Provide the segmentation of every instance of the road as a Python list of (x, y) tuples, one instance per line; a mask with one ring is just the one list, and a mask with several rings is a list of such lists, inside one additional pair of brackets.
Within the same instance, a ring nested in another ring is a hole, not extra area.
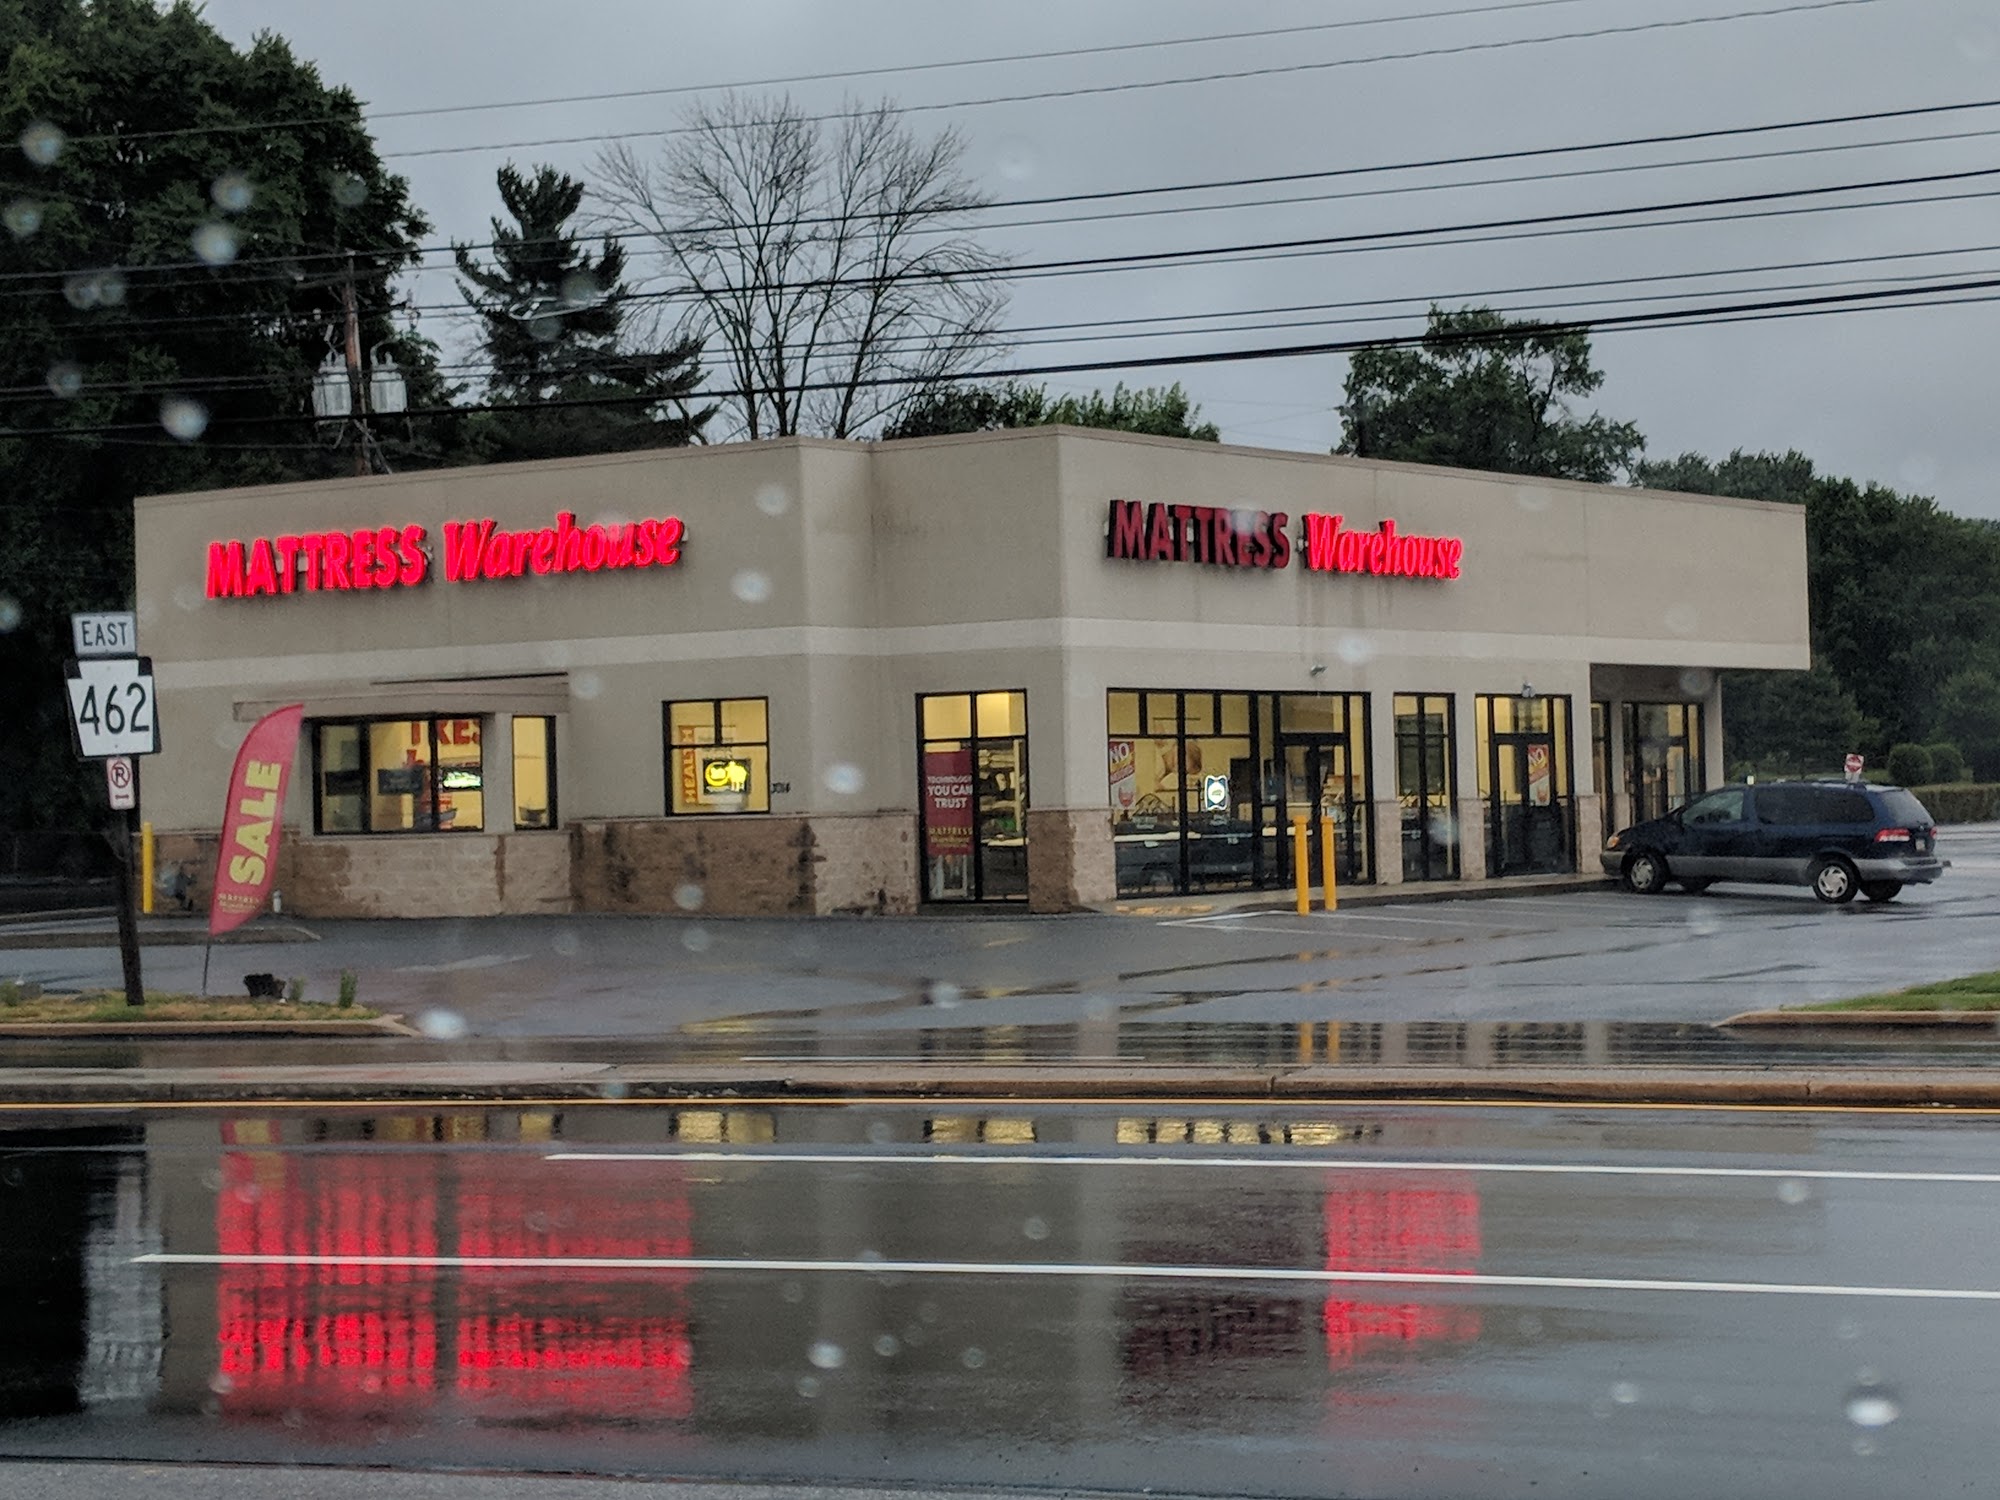
[(1988, 1490), (2000, 1287), (1986, 1244), (2000, 1197), (2000, 1119), (1971, 1115), (1529, 1106), (767, 1106), (746, 1099), (727, 1108), (640, 1106), (431, 1113), (164, 1111), (140, 1117), (9, 1116), (0, 1146), (0, 1269), (12, 1294), (9, 1337), (0, 1343), (0, 1454), (10, 1458), (334, 1465), (889, 1485), (1036, 1487), (1276, 1496), (1935, 1495)]
[[(1907, 890), (1892, 906), (1821, 907), (1806, 891), (1726, 885), (1696, 899), (1676, 892), (1646, 899), (1613, 890), (1359, 908), (1302, 917), (1282, 911), (1030, 918), (1016, 915), (806, 920), (586, 917), (312, 924), (320, 943), (217, 948), (213, 987), (235, 987), (249, 971), (302, 976), (310, 996), (331, 997), (343, 969), (355, 970), (365, 1002), (415, 1015), (436, 1010), (441, 1031), (490, 1036), (635, 1036), (726, 1020), (737, 1030), (852, 1032), (1104, 1021), (1637, 1020), (1716, 1021), (1744, 1010), (1830, 999), (2000, 966), (2000, 825), (1945, 829), (1939, 847), (1955, 866), (1937, 886)], [(4, 971), (52, 985), (119, 985), (113, 949), (18, 950), (4, 955)], [(147, 953), (148, 983), (163, 990), (197, 987), (201, 949), (163, 946)]]

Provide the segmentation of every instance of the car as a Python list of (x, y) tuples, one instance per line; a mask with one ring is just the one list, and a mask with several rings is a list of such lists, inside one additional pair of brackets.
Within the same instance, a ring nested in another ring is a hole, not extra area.
[(1874, 902), (1890, 901), (1907, 885), (1935, 882), (1949, 865), (1936, 855), (1936, 822), (1913, 793), (1902, 787), (1839, 781), (1784, 781), (1735, 784), (1711, 790), (1664, 816), (1621, 830), (1605, 842), (1601, 865), (1633, 892), (1655, 894), (1671, 882), (1697, 893), (1719, 880), (1809, 886), (1822, 903), (1845, 904), (1858, 892)]

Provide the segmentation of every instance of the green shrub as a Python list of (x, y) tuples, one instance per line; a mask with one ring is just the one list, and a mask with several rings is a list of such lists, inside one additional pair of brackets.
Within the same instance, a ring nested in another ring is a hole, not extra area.
[(303, 1001), (305, 990), (305, 983), (302, 977), (294, 976), (290, 980), (286, 988), (285, 997), (288, 1002), (297, 1003)]
[(1934, 780), (1931, 755), (1924, 746), (1906, 742), (1892, 746), (1887, 759), (1887, 768), (1890, 781), (1906, 787), (1929, 784)]
[(1968, 771), (1965, 756), (1955, 744), (1948, 742), (1939, 742), (1926, 746), (1931, 758), (1931, 781), (1935, 784), (1950, 784), (1965, 781)]
[(1920, 799), (1936, 821), (1942, 824), (1991, 821), (2000, 816), (2000, 784), (1986, 783), (1962, 783), (1957, 785), (1925, 787), (1920, 793)]
[(358, 985), (355, 973), (351, 970), (343, 970), (340, 975), (338, 995), (338, 1008), (351, 1008), (355, 1002)]

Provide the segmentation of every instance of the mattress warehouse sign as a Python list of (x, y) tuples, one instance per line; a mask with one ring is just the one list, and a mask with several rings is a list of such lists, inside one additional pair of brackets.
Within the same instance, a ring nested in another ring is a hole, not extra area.
[(1461, 538), (1401, 532), (1389, 517), (1368, 532), (1349, 527), (1343, 514), (1301, 514), (1295, 535), (1289, 513), (1117, 499), (1111, 501), (1106, 532), (1106, 557), (1116, 560), (1187, 563), (1271, 572), (1291, 565), (1294, 558), (1308, 571), (1448, 581), (1460, 578), (1465, 547)]
[[(437, 574), (427, 527), (411, 524), (211, 541), (207, 548), (205, 593), (210, 600), (328, 592), (343, 593), (404, 589), (427, 585)], [(677, 565), (686, 541), (686, 525), (678, 516), (577, 527), (574, 513), (563, 511), (551, 526), (518, 530), (503, 529), (491, 517), (443, 524), (442, 578), (454, 584), (572, 573), (626, 572)]]

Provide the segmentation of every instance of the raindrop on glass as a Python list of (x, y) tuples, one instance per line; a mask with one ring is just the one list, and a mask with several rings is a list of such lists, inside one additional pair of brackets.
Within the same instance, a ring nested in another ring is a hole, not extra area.
[(1720, 930), (1721, 925), (1715, 914), (1714, 909), (1706, 904), (1699, 904), (1690, 908), (1685, 919), (1687, 928), (1693, 936), (1712, 936)]
[(421, 1034), (435, 1040), (455, 1040), (465, 1037), (469, 1029), (465, 1018), (457, 1012), (441, 1007), (424, 1010), (417, 1018), (417, 1027)]
[(1622, 1381), (1614, 1384), (1611, 1388), (1610, 1394), (1613, 1401), (1620, 1405), (1632, 1405), (1640, 1400), (1640, 1392), (1635, 1383)]
[(629, 1096), (630, 1087), (624, 1080), (615, 1077), (606, 1080), (601, 1086), (600, 1091), (602, 1097), (608, 1100), (621, 1100)]
[(692, 882), (683, 882), (674, 887), (673, 898), (676, 906), (685, 911), (700, 910), (705, 898), (705, 890), (700, 884)]
[(1363, 635), (1349, 633), (1341, 636), (1336, 645), (1336, 653), (1347, 665), (1361, 665), (1371, 660), (1376, 653), (1374, 643)]
[(1550, 495), (1544, 491), (1523, 488), (1516, 491), (1516, 501), (1520, 508), (1531, 513), (1545, 511), (1550, 503)]
[(581, 951), (581, 937), (572, 929), (564, 928), (558, 930), (551, 940), (551, 946), (559, 954), (566, 957), (573, 957)]
[(1022, 1231), (1024, 1237), (1032, 1241), (1041, 1241), (1047, 1239), (1050, 1233), (1050, 1227), (1046, 1220), (1038, 1216), (1031, 1216), (1023, 1222)]
[(1901, 1416), (1900, 1404), (1892, 1389), (1870, 1381), (1862, 1381), (1847, 1394), (1844, 1404), (1845, 1415), (1852, 1424), (1863, 1429), (1876, 1430), (1887, 1427)]
[(1880, 1452), (1880, 1444), (1875, 1438), (1864, 1435), (1855, 1438), (1851, 1445), (1851, 1450), (1856, 1456), (1865, 1458), (1874, 1456)]
[(286, 1409), (282, 1415), (281, 1422), (286, 1428), (295, 1430), (303, 1428), (306, 1422), (305, 1416), (302, 1410), (296, 1407), (291, 1407)]
[(1854, 1319), (1843, 1319), (1836, 1325), (1835, 1332), (1836, 1337), (1843, 1341), (1853, 1341), (1859, 1338), (1862, 1332), (1861, 1325)]
[(208, 409), (201, 402), (186, 396), (170, 396), (163, 400), (160, 407), (160, 420), (163, 427), (169, 434), (180, 441), (189, 442), (199, 438), (206, 429), (209, 421)]
[(558, 295), (561, 301), (570, 307), (579, 308), (590, 307), (603, 297), (603, 288), (595, 275), (588, 271), (579, 269), (572, 271), (563, 277), (559, 285)]
[(736, 572), (731, 581), (731, 592), (740, 600), (747, 603), (762, 603), (770, 597), (772, 586), (769, 576), (759, 570), (748, 569)]
[(77, 273), (66, 278), (64, 284), (64, 296), (71, 306), (80, 310), (88, 310), (99, 305), (101, 298), (100, 278), (94, 273)]
[(1663, 615), (1663, 621), (1668, 630), (1680, 636), (1691, 636), (1698, 627), (1698, 614), (1692, 605), (1683, 603), (1670, 606)]
[(924, 1344), (929, 1336), (927, 1332), (920, 1324), (913, 1323), (905, 1326), (903, 1337), (904, 1343), (911, 1347), (918, 1347)]
[(682, 934), (681, 939), (683, 947), (691, 953), (698, 954), (705, 953), (711, 948), (713, 940), (709, 930), (699, 925), (690, 925)]
[(204, 1399), (200, 1405), (200, 1410), (203, 1415), (209, 1417), (216, 1417), (220, 1415), (222, 1408), (220, 1400), (212, 1396)]
[(848, 796), (859, 794), (865, 785), (865, 776), (858, 766), (848, 762), (836, 762), (827, 768), (822, 779), (827, 789), (839, 795)]
[(970, 1370), (975, 1370), (983, 1367), (987, 1361), (987, 1357), (983, 1350), (975, 1346), (969, 1346), (961, 1353), (960, 1361), (963, 1366)]
[(1777, 1195), (1782, 1203), (1792, 1206), (1796, 1206), (1806, 1203), (1810, 1196), (1810, 1190), (1806, 1182), (1798, 1179), (1784, 1179), (1778, 1186)]
[(781, 1299), (785, 1302), (791, 1304), (797, 1304), (803, 1301), (805, 1293), (802, 1284), (796, 1281), (788, 1280), (781, 1285), (780, 1292)]
[(796, 1388), (800, 1396), (807, 1399), (811, 1399), (817, 1396), (823, 1387), (819, 1377), (808, 1375), (800, 1377), (796, 1383)]
[(249, 209), (254, 199), (254, 187), (243, 173), (229, 172), (218, 176), (212, 183), (210, 193), (212, 201), (224, 212), (239, 213)]
[(337, 204), (344, 207), (357, 207), (367, 199), (367, 186), (362, 178), (351, 172), (336, 172), (331, 180), (331, 195)]
[(823, 1370), (832, 1370), (840, 1368), (845, 1364), (846, 1356), (844, 1349), (838, 1344), (830, 1341), (820, 1340), (811, 1345), (807, 1353), (808, 1361), (817, 1368)]
[(208, 1384), (208, 1388), (218, 1395), (228, 1395), (235, 1389), (235, 1382), (232, 1376), (225, 1372), (219, 1370), (210, 1377)]
[(1020, 137), (1010, 137), (999, 143), (996, 153), (995, 167), (1003, 180), (1012, 183), (1023, 182), (1035, 176), (1038, 170), (1038, 156), (1032, 143)]
[(84, 384), (84, 370), (73, 361), (59, 361), (50, 367), (45, 377), (50, 390), (59, 397), (72, 398), (80, 394)]
[(887, 1121), (877, 1120), (870, 1123), (866, 1131), (867, 1139), (874, 1145), (889, 1145), (894, 1139), (894, 1129)]
[(195, 255), (206, 264), (213, 266), (228, 265), (236, 259), (239, 251), (239, 235), (232, 226), (221, 222), (210, 222), (202, 225), (194, 231), (190, 242)]
[(43, 222), (43, 211), (40, 204), (28, 199), (17, 199), (8, 203), (4, 211), (0, 211), (0, 220), (4, 220), (6, 228), (18, 239), (28, 238), (39, 230)]
[(25, 128), (19, 138), (19, 143), (27, 159), (36, 166), (50, 166), (60, 157), (66, 144), (66, 136), (60, 128), (47, 121), (36, 121)]
[(603, 685), (601, 676), (597, 672), (585, 670), (573, 674), (570, 683), (571, 692), (574, 696), (587, 700), (592, 700), (602, 695)]
[(893, 1357), (898, 1353), (901, 1347), (900, 1341), (891, 1333), (884, 1333), (877, 1336), (872, 1346), (876, 1354), (884, 1359)]
[(925, 986), (923, 994), (924, 1003), (943, 1009), (956, 1008), (962, 1001), (963, 991), (956, 985), (946, 981), (932, 981)]
[(871, 1247), (860, 1250), (856, 1257), (859, 1262), (874, 1264), (883, 1262), (885, 1258), (882, 1251)]
[(940, 1321), (942, 1315), (940, 1306), (934, 1301), (927, 1300), (919, 1304), (918, 1315), (923, 1322), (930, 1324), (934, 1324)]
[(766, 515), (774, 518), (783, 515), (790, 507), (790, 496), (783, 487), (775, 484), (769, 484), (760, 488), (755, 497), (755, 503), (758, 509)]
[(1693, 698), (1705, 697), (1713, 687), (1715, 679), (1713, 672), (1702, 668), (1688, 668), (1680, 674), (1679, 682), (1684, 693)]
[(22, 610), (18, 601), (10, 595), (0, 594), (0, 634), (10, 633), (18, 627), (22, 618)]
[(540, 315), (527, 318), (523, 325), (530, 338), (541, 343), (553, 343), (562, 335), (563, 323), (560, 317), (552, 315)]

